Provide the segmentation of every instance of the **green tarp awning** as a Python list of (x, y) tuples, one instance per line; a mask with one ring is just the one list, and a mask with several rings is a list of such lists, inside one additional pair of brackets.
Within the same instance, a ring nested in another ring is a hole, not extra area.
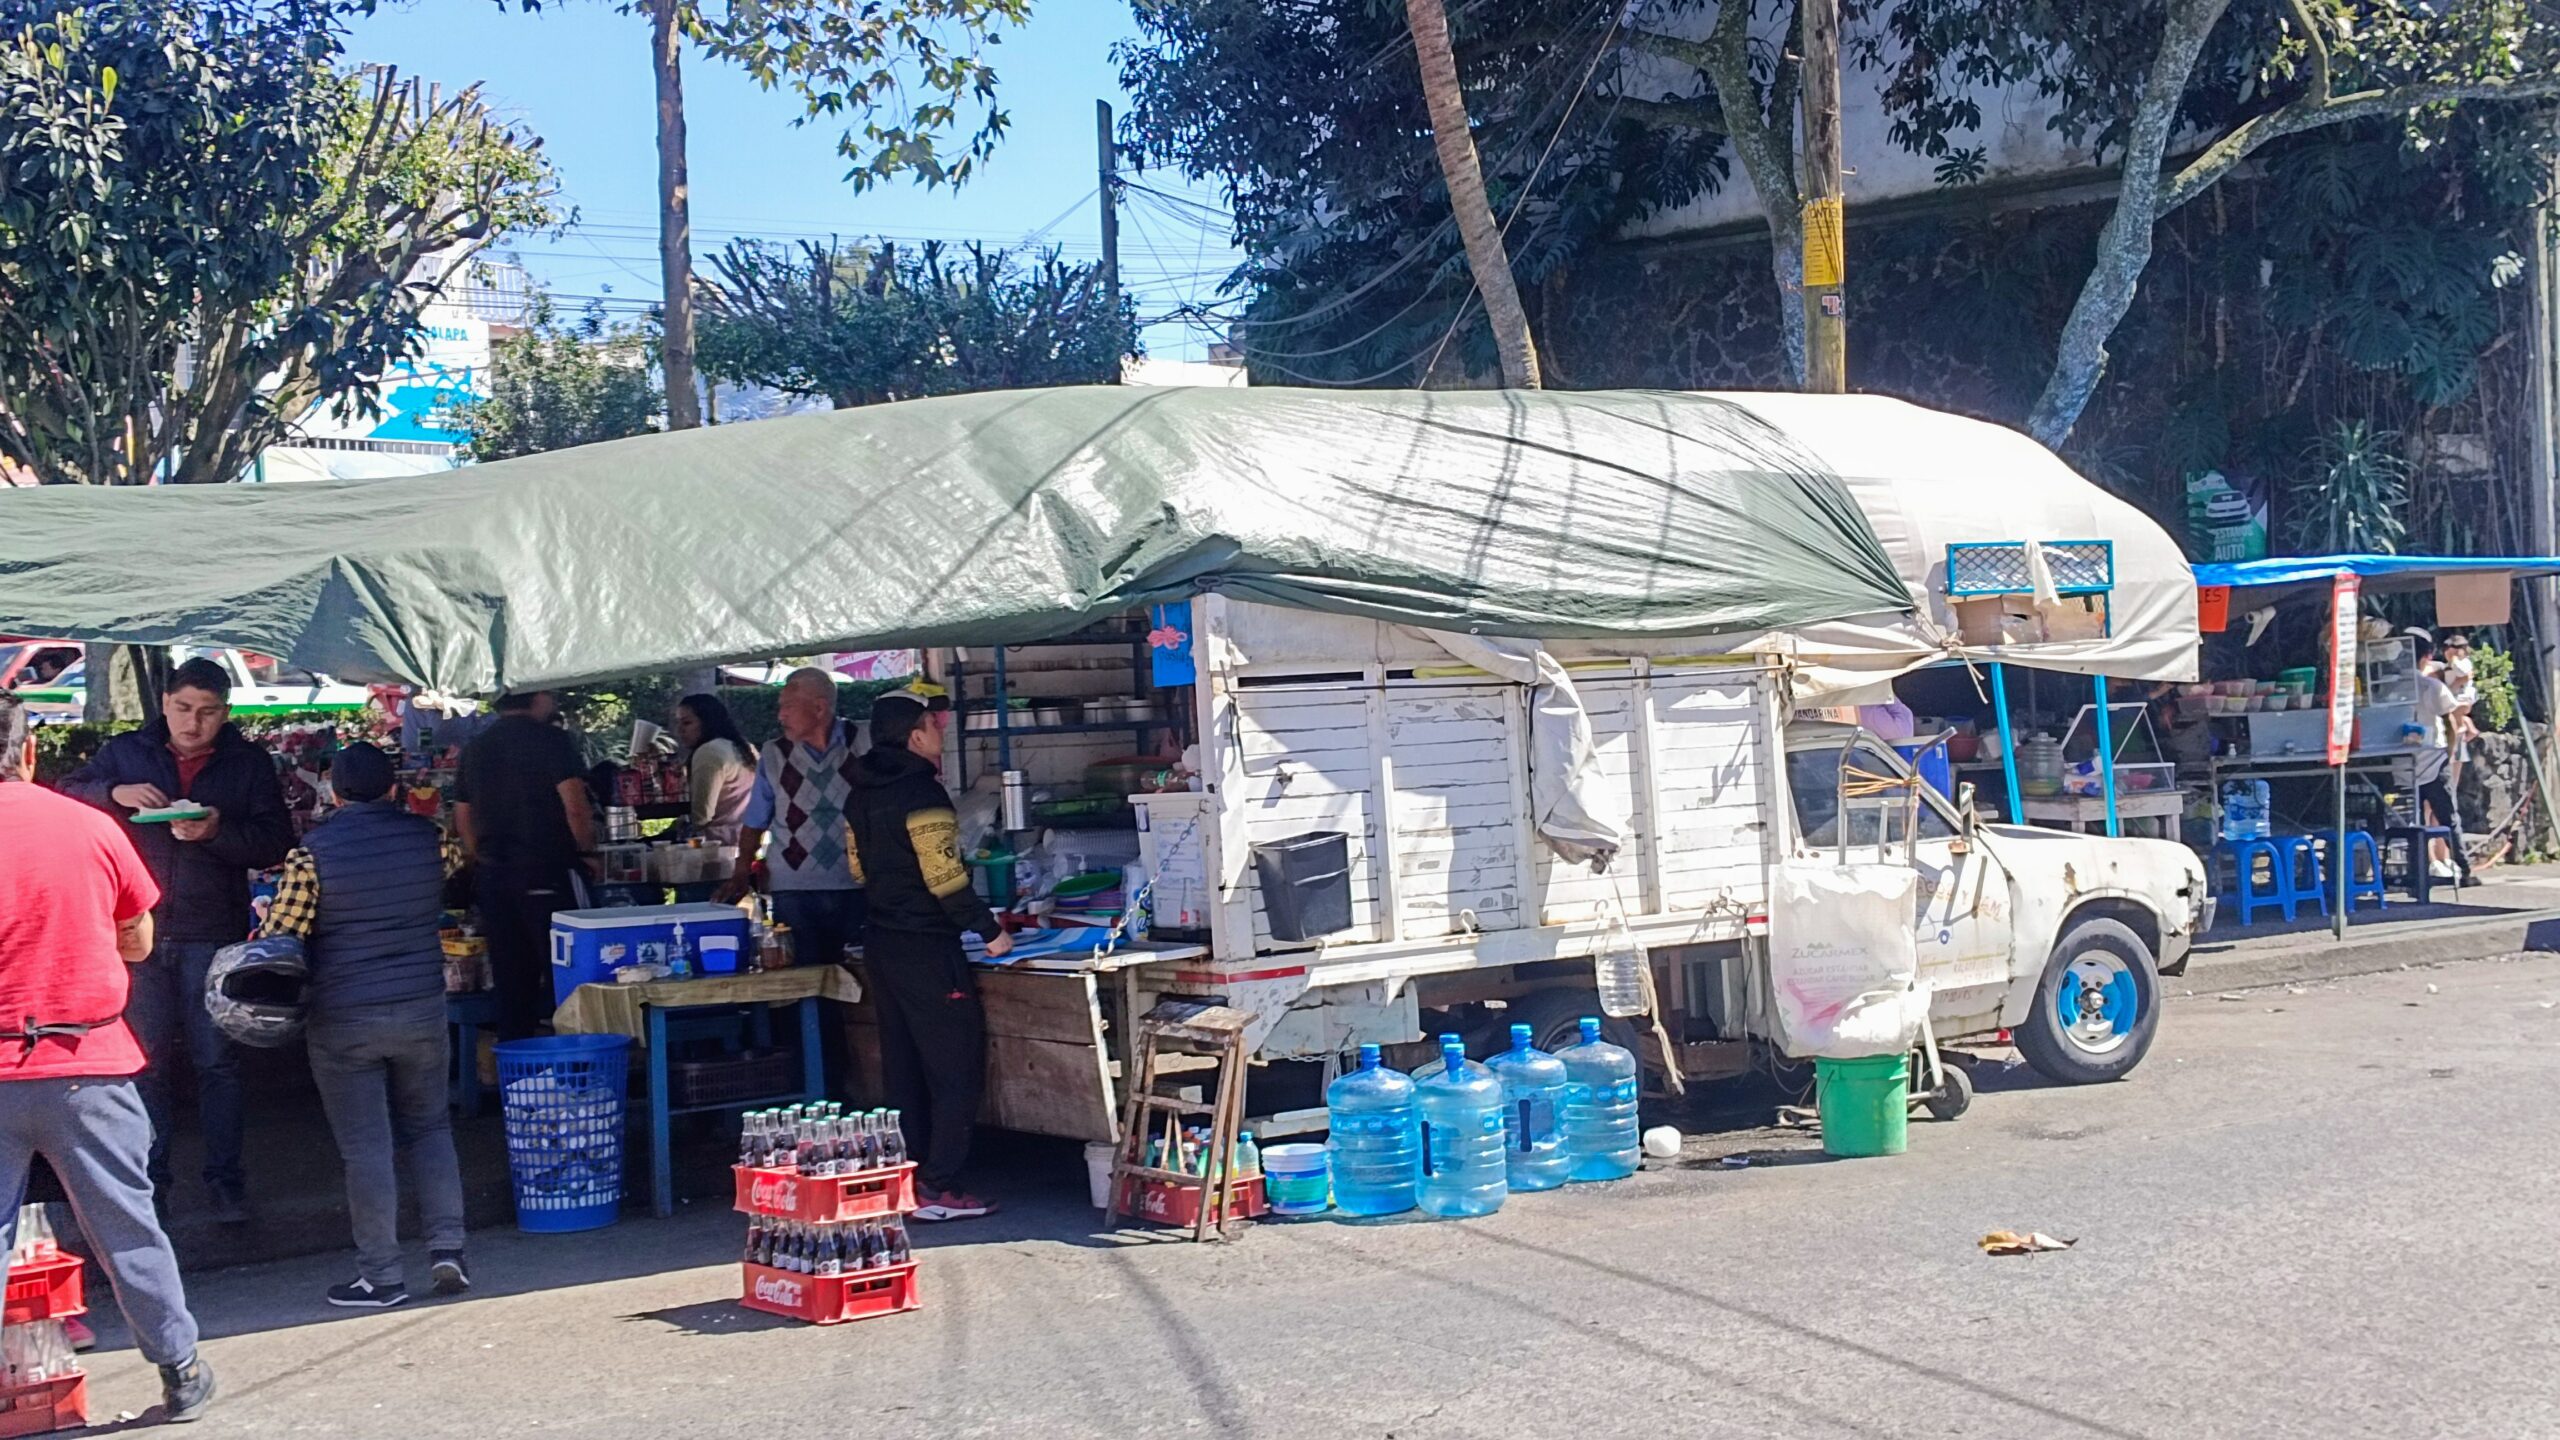
[(845, 649), (1022, 641), (1065, 633), (1098, 616), (1208, 588), (1250, 599), (1446, 629), (1543, 638), (1735, 633), (1908, 608), (1907, 589), (1845, 488), (1784, 433), (1726, 400), (1680, 393), (1319, 391), (1091, 387), (958, 396), (644, 437), (412, 479), (115, 491), (66, 486), (0, 492), (0, 632), (61, 639), (240, 645), (350, 680), (407, 681), (452, 694), (578, 682), (720, 661)]

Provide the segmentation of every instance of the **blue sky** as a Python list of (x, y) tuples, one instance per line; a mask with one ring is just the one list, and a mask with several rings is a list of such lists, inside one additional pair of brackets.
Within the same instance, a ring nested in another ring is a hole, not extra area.
[[(1124, 103), (1108, 48), (1134, 30), (1126, 0), (1038, 0), (1034, 20), (991, 52), (1013, 128), (992, 160), (963, 189), (931, 191), (906, 183), (858, 194), (844, 183), (836, 129), (792, 126), (799, 107), (788, 93), (765, 93), (734, 70), (688, 54), (685, 75), (695, 249), (706, 256), (734, 235), (798, 238), (873, 235), (1017, 242), (1039, 231), (1077, 261), (1099, 254), (1093, 102)], [(508, 245), (543, 284), (574, 304), (601, 295), (614, 310), (635, 310), (657, 295), (654, 111), (647, 22), (604, 0), (552, 0), (530, 17), (477, 0), (419, 0), (358, 23), (350, 41), (352, 55), (450, 85), (482, 81), (496, 107), (540, 135), (580, 221), (564, 237), (520, 237)], [(1161, 317), (1184, 302), (1207, 302), (1233, 259), (1222, 227), (1179, 219), (1168, 207), (1133, 203), (1123, 212), (1121, 268), (1145, 318)], [(1145, 334), (1150, 354), (1197, 359), (1210, 338), (1196, 327), (1165, 322)], [(1151, 186), (1184, 190), (1176, 177), (1150, 175)]]

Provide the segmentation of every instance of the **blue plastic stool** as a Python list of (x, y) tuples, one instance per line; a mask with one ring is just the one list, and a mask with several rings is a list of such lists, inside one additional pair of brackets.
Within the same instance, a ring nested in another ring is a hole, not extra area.
[[(2235, 868), (2236, 911), (2241, 924), (2254, 924), (2259, 910), (2276, 908), (2289, 923), (2297, 918), (2301, 904), (2307, 900), (2320, 904), (2322, 914), (2327, 914), (2327, 903), (2321, 889), (2322, 866), (2316, 849), (2309, 836), (2293, 835), (2226, 840), (2221, 845), (2232, 857)], [(2266, 861), (2267, 883), (2263, 890), (2258, 886), (2255, 861)], [(2313, 878), (2307, 890), (2299, 876), (2307, 857)]]
[(2396, 844), (2405, 847), (2404, 881), (2416, 902), (2422, 905), (2429, 903), (2433, 885), (2440, 882), (2432, 875), (2431, 842), (2439, 838), (2452, 842), (2452, 832), (2449, 827), (2432, 825), (2417, 826), (2393, 826), (2385, 830), (2382, 843), (2385, 850)]
[[(2342, 846), (2334, 832), (2320, 836), (2321, 843), (2328, 845), (2330, 856), (2343, 856), (2339, 861), (2347, 866), (2348, 913), (2353, 914), (2368, 899), (2377, 908), (2388, 908), (2380, 849), (2371, 833), (2358, 830), (2348, 832)], [(2329, 893), (2324, 883), (2323, 896)]]

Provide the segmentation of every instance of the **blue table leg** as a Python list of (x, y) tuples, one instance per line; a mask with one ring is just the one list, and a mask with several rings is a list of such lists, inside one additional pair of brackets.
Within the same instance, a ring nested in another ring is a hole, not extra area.
[(670, 1217), (673, 1211), (666, 1020), (662, 1008), (647, 1005), (647, 1056), (652, 1159), (653, 1213), (660, 1218)]
[(2005, 783), (2006, 802), (2001, 818), (2010, 825), (2024, 825), (2015, 753), (2015, 745), (2005, 681), (2005, 665), (1995, 661), (1991, 667), (1998, 736)]
[(798, 1002), (803, 1060), (805, 1098), (811, 1101), (824, 1100), (826, 1092), (821, 1034), (821, 1000), (814, 995)]

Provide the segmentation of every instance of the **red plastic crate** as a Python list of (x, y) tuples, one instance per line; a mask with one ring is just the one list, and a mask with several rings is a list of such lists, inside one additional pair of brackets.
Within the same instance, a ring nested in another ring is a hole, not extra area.
[[(1216, 1186), (1194, 1189), (1163, 1180), (1129, 1177), (1124, 1179), (1121, 1212), (1177, 1228), (1196, 1225), (1204, 1194), (1213, 1206), (1218, 1192)], [(1236, 1186), (1236, 1216), (1242, 1218), (1259, 1218), (1269, 1212), (1264, 1179), (1260, 1174), (1241, 1179)]]
[(77, 1256), (64, 1255), (50, 1261), (17, 1266), (10, 1270), (6, 1283), (5, 1316), (0, 1318), (0, 1324), (17, 1325), (78, 1316), (86, 1312), (84, 1289), (84, 1262)]
[(823, 1224), (909, 1213), (917, 1207), (913, 1161), (896, 1166), (849, 1175), (812, 1178), (801, 1176), (796, 1170), (732, 1166), (735, 1179), (734, 1207), (738, 1212)]
[(835, 1277), (808, 1276), (753, 1264), (743, 1264), (742, 1307), (820, 1325), (835, 1324), (914, 1310), (920, 1307), (916, 1262)]
[(86, 1375), (78, 1375), (19, 1387), (0, 1389), (0, 1437), (34, 1436), (58, 1430), (83, 1427), (88, 1423)]

